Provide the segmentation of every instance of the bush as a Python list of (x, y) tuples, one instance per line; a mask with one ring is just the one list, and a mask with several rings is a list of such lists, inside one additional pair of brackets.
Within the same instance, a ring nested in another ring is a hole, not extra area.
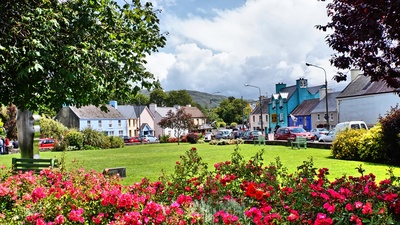
[(161, 142), (159, 143), (167, 143), (168, 141), (169, 135), (163, 135), (161, 136), (159, 141)]
[(64, 138), (65, 144), (66, 142), (67, 147), (75, 147), (73, 148), (68, 148), (71, 149), (81, 150), (83, 146), (83, 142), (84, 140), (83, 135), (81, 132), (75, 131), (73, 132), (69, 132)]
[(192, 144), (198, 143), (197, 142), (199, 138), (198, 134), (194, 133), (190, 133), (186, 135), (186, 138), (187, 142), (191, 143)]
[(52, 137), (58, 140), (61, 140), (68, 130), (68, 128), (58, 121), (52, 119), (46, 118), (47, 117), (43, 115), (40, 119), (40, 134), (41, 138), (48, 138)]
[(384, 152), (388, 159), (387, 163), (396, 165), (400, 165), (400, 135), (399, 137), (400, 131), (400, 112), (399, 105), (394, 106), (386, 113), (385, 117), (380, 117), (379, 122), (382, 128), (382, 140), (384, 144)]
[(383, 162), (387, 161), (387, 157), (385, 151), (384, 152), (384, 147), (382, 135), (383, 135), (381, 126), (379, 123), (373, 127), (364, 134), (361, 138), (360, 142), (361, 144), (358, 152), (361, 160), (365, 161), (376, 162)]
[(124, 141), (121, 137), (111, 136), (109, 137), (110, 147), (111, 148), (121, 148), (125, 146)]
[(363, 129), (347, 129), (343, 131), (342, 131), (337, 134), (335, 139), (332, 143), (332, 154), (334, 158), (339, 159), (355, 160), (360, 159), (359, 153), (358, 149), (359, 149), (362, 143), (360, 142), (363, 134), (367, 131)]
[(84, 145), (89, 145), (96, 148), (107, 149), (105, 148), (110, 148), (110, 142), (108, 137), (102, 132), (97, 131), (92, 129), (93, 128), (87, 128), (82, 131), (84, 139)]

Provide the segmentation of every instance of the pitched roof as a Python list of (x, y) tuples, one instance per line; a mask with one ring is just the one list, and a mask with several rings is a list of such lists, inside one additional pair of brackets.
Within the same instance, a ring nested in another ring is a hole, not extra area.
[(204, 118), (205, 116), (197, 107), (185, 106), (181, 107), (184, 108), (185, 112), (186, 113), (191, 114), (191, 117), (194, 118)]
[(315, 98), (317, 99), (311, 99), (305, 100), (292, 111), (291, 114), (295, 116), (299, 116), (310, 115), (312, 110), (317, 106), (320, 100), (318, 99), (320, 98)]
[(336, 97), (339, 98), (352, 97), (357, 96), (374, 94), (385, 93), (389, 93), (394, 91), (394, 89), (388, 87), (385, 81), (371, 81), (370, 78), (362, 74), (360, 74), (346, 86), (346, 88)]
[[(268, 104), (270, 103), (271, 99), (272, 98), (262, 98), (262, 113), (267, 114), (269, 113)], [(253, 110), (251, 113), (252, 114), (261, 114), (260, 107), (259, 103)]]
[(127, 119), (138, 118), (138, 117), (135, 112), (134, 107), (136, 106), (128, 105), (119, 105), (117, 108), (123, 116)]
[[(294, 86), (289, 86), (281, 89), (280, 92), (285, 92), (289, 93), (289, 94), (286, 100), (284, 101), (288, 101), (293, 95), (297, 90), (297, 89), (296, 85), (292, 85)], [(309, 87), (307, 88), (308, 92), (309, 92), (314, 95), (315, 94), (323, 87), (325, 86), (323, 85), (319, 85), (317, 86)]]
[[(328, 93), (328, 111), (332, 112), (333, 111), (337, 111), (337, 107), (336, 98), (340, 93), (341, 92), (331, 92), (333, 93)], [(325, 113), (326, 111), (326, 100), (324, 97), (319, 103), (311, 112), (312, 113)]]
[(102, 111), (100, 108), (93, 105), (88, 105), (90, 106), (85, 106), (78, 108), (74, 106), (69, 106), (72, 111), (80, 118), (83, 119), (124, 119), (124, 116), (116, 109), (110, 105), (105, 105), (106, 109), (107, 107), (107, 112)]

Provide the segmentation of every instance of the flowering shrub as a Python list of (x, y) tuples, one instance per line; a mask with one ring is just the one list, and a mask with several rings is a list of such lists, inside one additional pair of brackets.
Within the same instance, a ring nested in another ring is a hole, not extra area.
[(13, 175), (3, 166), (0, 172), (0, 224), (41, 224), (45, 225), (72, 224), (109, 224), (113, 225), (126, 224), (312, 224), (316, 225), (337, 224), (398, 224), (400, 220), (399, 178), (394, 177), (390, 169), (389, 178), (377, 184), (373, 174), (364, 175), (362, 168), (357, 168), (362, 174), (358, 177), (342, 177), (330, 182), (326, 176), (330, 171), (325, 168), (317, 169), (313, 167), (312, 159), (303, 163), (294, 174), (288, 174), (286, 169), (281, 164), (279, 159), (267, 166), (263, 165), (263, 149), (248, 161), (244, 160), (237, 146), (229, 161), (217, 163), (211, 171), (194, 148), (188, 150), (176, 163), (174, 172), (170, 175), (163, 175), (158, 182), (151, 182), (146, 179), (128, 186), (122, 186), (118, 177), (106, 177), (97, 172), (82, 169), (65, 172), (57, 169), (43, 171), (38, 175), (28, 173)]
[(336, 137), (332, 144), (332, 154), (334, 158), (339, 159), (357, 160), (360, 159), (359, 153), (359, 149), (364, 143), (361, 142), (361, 138), (367, 131), (363, 129), (347, 129), (336, 134)]

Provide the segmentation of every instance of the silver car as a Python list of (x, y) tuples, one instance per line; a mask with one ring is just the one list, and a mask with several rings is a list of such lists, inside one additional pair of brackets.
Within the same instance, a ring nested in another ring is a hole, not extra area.
[(334, 129), (330, 131), (325, 135), (323, 135), (317, 140), (320, 142), (332, 142), (335, 138), (336, 134)]
[(158, 138), (154, 136), (148, 135), (146, 135), (141, 138), (143, 138), (143, 142), (149, 142), (147, 143), (152, 142), (159, 142)]

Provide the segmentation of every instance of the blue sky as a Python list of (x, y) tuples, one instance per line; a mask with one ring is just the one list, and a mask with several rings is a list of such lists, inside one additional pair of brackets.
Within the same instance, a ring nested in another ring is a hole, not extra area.
[(223, 95), (238, 98), (242, 96), (247, 99), (257, 99), (259, 94), (258, 89), (243, 86), (249, 84), (260, 87), (263, 96), (271, 96), (275, 91), (275, 84), (282, 82), (289, 86), (294, 85), (296, 79), (305, 78), (309, 80), (309, 86), (324, 84), (324, 71), (314, 67), (306, 67), (306, 62), (323, 67), (327, 71), (328, 86), (335, 91), (344, 88), (346, 83), (336, 83), (332, 78), (336, 73), (336, 69), (330, 66), (329, 59), (333, 53), (324, 40), (327, 34), (316, 29), (314, 25), (325, 24), (328, 20), (326, 13), (326, 5), (330, 0), (323, 2), (315, 0), (244, 0), (148, 0), (153, 3), (154, 8), (163, 10), (159, 15), (161, 32), (168, 32), (166, 47), (148, 57), (147, 69), (159, 79), (164, 90), (194, 90), (209, 93), (219, 92)]

